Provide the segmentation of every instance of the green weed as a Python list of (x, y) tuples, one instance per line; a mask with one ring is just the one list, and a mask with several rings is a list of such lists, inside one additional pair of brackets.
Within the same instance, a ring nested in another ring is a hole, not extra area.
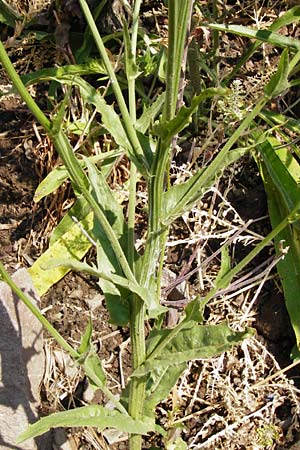
[[(166, 242), (170, 225), (195, 205), (229, 165), (235, 162), (251, 148), (259, 147), (266, 165), (265, 135), (255, 135), (256, 141), (245, 144), (244, 133), (251, 131), (255, 122), (271, 99), (290, 87), (289, 78), (300, 58), (300, 41), (276, 33), (280, 27), (298, 19), (299, 11), (297, 7), (283, 15), (270, 30), (255, 30), (235, 25), (199, 23), (202, 27), (214, 30), (214, 41), (217, 46), (219, 32), (234, 33), (256, 40), (241, 60), (249, 58), (261, 41), (283, 48), (277, 72), (271, 76), (261, 95), (246, 115), (238, 113), (243, 110), (238, 102), (236, 110), (230, 111), (230, 118), (239, 121), (214, 159), (183, 183), (170, 185), (169, 171), (174, 141), (178, 135), (189, 126), (192, 116), (199, 111), (208, 111), (213, 100), (223, 98), (223, 108), (239, 95), (238, 86), (232, 91), (219, 83), (217, 65), (210, 70), (211, 78), (217, 84), (196, 90), (185, 105), (177, 101), (182, 81), (182, 63), (187, 48), (193, 1), (168, 0), (168, 41), (164, 74), (164, 92), (148, 100), (144, 110), (138, 117), (137, 93), (142, 91), (137, 55), (141, 0), (134, 1), (130, 30), (124, 22), (123, 41), (125, 50), (123, 75), (117, 75), (86, 1), (79, 1), (89, 27), (85, 37), (87, 43), (93, 38), (100, 55), (100, 61), (84, 62), (84, 52), (80, 52), (79, 64), (55, 69), (44, 69), (21, 79), (16, 73), (3, 45), (0, 43), (0, 59), (15, 88), (52, 140), (63, 164), (46, 178), (36, 191), (36, 201), (49, 194), (69, 177), (78, 201), (55, 231), (48, 249), (29, 271), (40, 294), (45, 292), (69, 270), (85, 271), (95, 276), (104, 295), (111, 322), (121, 326), (129, 324), (132, 350), (132, 373), (120, 400), (116, 399), (106, 386), (106, 379), (102, 364), (91, 343), (92, 323), (88, 325), (79, 347), (75, 349), (68, 344), (13, 282), (0, 263), (0, 272), (2, 277), (20, 297), (59, 343), (84, 369), (92, 385), (103, 392), (115, 404), (115, 409), (110, 410), (98, 405), (87, 406), (45, 417), (31, 426), (18, 438), (17, 442), (42, 434), (52, 427), (93, 426), (101, 430), (109, 426), (128, 433), (130, 450), (141, 450), (142, 436), (153, 430), (166, 437), (166, 431), (155, 425), (155, 408), (169, 393), (190, 360), (210, 357), (223, 352), (252, 335), (252, 329), (236, 333), (226, 324), (206, 325), (203, 315), (204, 307), (220, 290), (228, 287), (232, 280), (272, 239), (277, 238), (299, 219), (300, 199), (289, 196), (293, 191), (281, 189), (285, 209), (274, 223), (274, 229), (232, 270), (229, 263), (223, 264), (215, 285), (204, 298), (196, 297), (187, 305), (178, 324), (171, 329), (163, 328), (163, 318), (168, 308), (161, 306), (161, 284)], [(116, 148), (98, 158), (75, 154), (65, 131), (65, 114), (70, 91), (73, 87), (77, 89), (84, 103), (101, 115), (101, 127), (113, 137)], [(64, 86), (66, 94), (56, 113), (51, 120), (42, 112), (24, 85), (43, 80), (51, 80)], [(127, 217), (107, 182), (106, 178), (114, 159), (124, 152), (130, 161), (129, 195)], [(142, 253), (136, 252), (134, 235), (136, 215), (137, 181), (142, 177), (147, 187), (148, 209), (147, 237)], [(110, 81), (110, 90), (118, 109), (82, 77), (87, 74), (99, 74)], [(97, 248), (97, 262), (93, 265), (80, 261), (92, 244)], [(184, 442), (177, 437), (167, 443), (167, 448), (185, 448)], [(145, 334), (145, 321), (151, 319), (153, 326), (147, 338)], [(147, 73), (153, 70), (148, 50), (145, 57)], [(129, 102), (125, 101), (122, 85), (126, 81)], [(217, 62), (216, 47), (211, 61)], [(206, 71), (205, 56), (201, 68)]]

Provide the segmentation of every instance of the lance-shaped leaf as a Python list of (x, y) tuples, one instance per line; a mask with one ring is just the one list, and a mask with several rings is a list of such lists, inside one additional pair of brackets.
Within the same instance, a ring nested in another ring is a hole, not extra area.
[[(180, 364), (191, 360), (212, 357), (230, 349), (234, 345), (238, 344), (244, 339), (250, 337), (253, 333), (250, 329), (243, 332), (236, 332), (229, 328), (227, 324), (223, 323), (218, 325), (197, 325), (194, 323), (191, 327), (181, 329), (170, 341), (170, 334), (172, 330), (157, 330), (152, 336), (154, 339), (158, 335), (159, 341), (159, 346), (163, 349), (159, 352), (154, 352), (156, 357), (149, 356), (145, 361), (138, 369), (134, 371), (132, 376), (137, 377), (143, 377), (154, 370), (161, 369)], [(165, 340), (167, 345), (163, 345)]]
[[(91, 242), (89, 240), (83, 233), (80, 227), (75, 223), (73, 223), (69, 230), (57, 239), (53, 245), (37, 259), (29, 269), (30, 276), (37, 291), (40, 296), (46, 293), (51, 286), (63, 278), (70, 269), (66, 267), (56, 267), (52, 269), (45, 270), (51, 260), (55, 258), (59, 259), (63, 257), (67, 258), (76, 256), (79, 260), (84, 256), (91, 246)], [(93, 228), (93, 214), (91, 211), (82, 221), (82, 225), (84, 229), (89, 230)]]
[[(259, 146), (260, 151), (262, 158), (257, 160), (267, 193), (269, 213), (273, 229), (288, 215), (298, 202), (300, 197), (299, 180), (300, 167), (298, 163), (290, 153), (287, 148), (274, 149), (274, 144), (280, 142), (273, 138), (268, 140)], [(300, 241), (299, 220), (287, 226), (275, 238), (275, 246), (277, 254), (282, 255), (282, 246), (288, 247), (288, 251), (284, 258), (278, 262), (277, 268), (283, 288), (288, 312), (296, 337), (296, 341), (298, 349), (295, 353), (299, 355), (300, 347), (300, 303), (299, 299), (300, 281)]]
[(289, 48), (295, 51), (300, 51), (300, 41), (297, 39), (291, 38), (278, 33), (267, 30), (260, 30), (249, 28), (245, 26), (240, 25), (218, 24), (216, 23), (212, 24), (204, 24), (203, 22), (202, 26), (206, 27), (223, 32), (230, 33), (254, 39), (271, 44), (277, 46), (285, 48)]
[[(106, 302), (112, 321), (119, 325), (125, 325), (129, 319), (129, 313), (127, 300), (131, 292), (136, 292), (146, 303), (149, 317), (156, 317), (166, 310), (161, 306), (156, 304), (155, 299), (155, 294), (149, 289), (147, 293), (139, 285), (131, 282), (124, 282), (121, 279), (123, 273), (120, 267), (117, 257), (113, 251), (99, 222), (96, 220), (94, 225), (93, 236), (95, 236), (97, 247), (97, 263), (99, 272), (107, 275), (105, 280), (103, 276), (99, 280), (99, 284), (105, 295)], [(87, 165), (89, 172), (89, 177), (93, 190), (93, 194), (104, 210), (108, 219), (126, 254), (127, 252), (127, 226), (124, 219), (123, 210), (116, 200), (108, 186), (103, 176), (91, 162), (87, 160)], [(135, 260), (138, 260), (138, 255), (135, 251)], [(117, 282), (119, 280), (123, 283)]]
[(165, 101), (165, 93), (161, 93), (163, 94), (158, 95), (156, 99), (150, 106), (145, 108), (142, 114), (137, 121), (136, 125), (136, 129), (141, 133), (146, 133), (150, 126), (154, 121), (156, 117), (160, 112)]
[(114, 428), (123, 432), (138, 434), (146, 434), (151, 431), (154, 431), (154, 420), (144, 417), (139, 420), (135, 420), (130, 417), (115, 410), (110, 410), (104, 407), (97, 405), (91, 405), (62, 412), (56, 413), (41, 419), (28, 427), (26, 431), (19, 436), (16, 441), (18, 444), (26, 440), (40, 435), (47, 432), (52, 428), (61, 427), (83, 427), (87, 426), (96, 427), (100, 432), (106, 428)]
[(196, 110), (200, 104), (208, 98), (216, 96), (223, 96), (227, 95), (231, 92), (229, 89), (219, 88), (207, 88), (198, 96), (193, 97), (191, 104), (189, 107), (182, 106), (175, 118), (169, 121), (163, 121), (158, 125), (154, 126), (154, 133), (158, 135), (163, 141), (167, 142), (171, 141), (172, 137), (181, 131), (185, 127), (189, 124), (191, 116)]
[[(56, 168), (51, 171), (42, 181), (38, 186), (35, 192), (34, 197), (34, 201), (37, 202), (46, 196), (56, 191), (69, 177), (68, 171), (64, 165)], [(92, 162), (96, 163), (101, 161), (102, 165), (111, 164), (116, 158), (122, 154), (122, 150), (117, 150), (115, 151), (111, 151), (101, 154), (93, 156), (89, 158)], [(85, 168), (85, 164), (83, 160), (79, 160), (81, 166)]]
[[(163, 195), (163, 213), (161, 221), (162, 221), (163, 225), (169, 225), (178, 217), (188, 210), (198, 201), (199, 201), (206, 191), (211, 188), (224, 169), (237, 160), (247, 152), (247, 148), (239, 148), (226, 153), (222, 158), (217, 156), (215, 160), (211, 163), (210, 170), (210, 175), (206, 177), (206, 169), (201, 169), (187, 181), (178, 185), (174, 185), (167, 191)], [(213, 166), (214, 170), (211, 170)]]
[(180, 364), (172, 365), (165, 367), (156, 367), (150, 372), (148, 374), (146, 385), (145, 400), (143, 414), (149, 417), (155, 416), (155, 407), (163, 400), (167, 397), (169, 393), (175, 385), (178, 379), (182, 374), (187, 367), (186, 362)]
[(91, 60), (83, 64), (78, 64), (68, 65), (56, 68), (49, 68), (43, 69), (27, 74), (22, 75), (21, 79), (25, 85), (29, 86), (28, 85), (51, 79), (55, 79), (58, 81), (61, 77), (68, 76), (78, 76), (96, 74), (106, 74), (106, 70), (99, 60)]
[[(4, 0), (0, 0), (0, 22), (10, 26), (10, 27), (14, 28), (15, 26), (17, 21), (23, 22), (24, 18), (25, 17), (20, 16), (18, 12)], [(14, 5), (14, 3), (11, 4)]]
[(288, 80), (289, 70), (289, 63), (288, 50), (284, 49), (281, 55), (280, 59), (276, 73), (271, 76), (270, 80), (267, 84), (264, 89), (265, 95), (270, 99), (274, 97), (279, 96), (282, 92), (290, 87)]
[[(268, 31), (276, 32), (281, 28), (285, 27), (290, 24), (294, 22), (298, 22), (300, 18), (300, 6), (295, 6), (281, 15), (268, 27)], [(262, 43), (262, 41), (257, 40), (253, 42), (242, 56), (239, 61), (234, 67), (227, 80), (232, 79), (235, 75), (235, 74), (239, 72), (240, 68), (250, 59), (252, 55), (259, 47)]]
[(141, 155), (138, 155), (127, 137), (127, 135), (119, 116), (115, 111), (112, 105), (108, 105), (105, 100), (97, 91), (97, 90), (79, 76), (73, 75), (48, 76), (45, 72), (44, 79), (53, 80), (69, 86), (77, 86), (84, 102), (95, 106), (96, 110), (101, 114), (103, 127), (111, 134), (116, 142), (128, 155), (134, 162), (142, 174), (145, 173), (145, 168), (141, 159)]

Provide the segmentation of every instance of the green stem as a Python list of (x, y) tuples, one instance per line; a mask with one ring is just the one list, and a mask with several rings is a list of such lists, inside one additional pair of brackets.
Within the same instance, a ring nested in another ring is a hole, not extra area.
[(71, 180), (86, 199), (94, 211), (104, 230), (119, 261), (125, 275), (128, 279), (137, 284), (136, 280), (129, 265), (125, 255), (115, 234), (102, 209), (88, 190), (89, 185), (89, 181), (86, 175), (75, 156), (68, 140), (64, 133), (56, 127), (52, 127), (51, 123), (43, 113), (30, 95), (14, 68), (10, 60), (2, 43), (0, 41), (0, 59), (5, 69), (22, 98), (35, 116), (48, 133), (53, 140), (56, 149), (63, 161), (70, 175)]
[(293, 209), (290, 214), (277, 225), (261, 242), (257, 243), (253, 249), (241, 261), (222, 278), (218, 284), (218, 286), (210, 291), (203, 300), (202, 305), (206, 305), (210, 299), (214, 297), (220, 289), (225, 288), (229, 285), (232, 279), (245, 267), (260, 253), (262, 249), (268, 245), (285, 227), (299, 219), (300, 200)]
[(150, 169), (142, 148), (138, 138), (129, 113), (118, 81), (115, 72), (108, 55), (94, 20), (87, 3), (85, 0), (79, 0), (81, 7), (91, 31), (97, 47), (102, 58), (109, 77), (111, 82), (112, 88), (116, 97), (124, 121), (124, 125), (129, 140), (135, 153), (136, 158), (139, 163), (139, 168), (144, 175), (147, 174), (148, 170)]
[(62, 131), (58, 131), (52, 138), (59, 154), (61, 157), (70, 175), (71, 179), (85, 198), (93, 210), (99, 221), (121, 266), (125, 276), (131, 281), (137, 285), (137, 282), (131, 269), (117, 237), (114, 232), (105, 214), (102, 210), (101, 207), (88, 190), (89, 182), (87, 177), (75, 156), (68, 140)]
[[(145, 349), (145, 309), (144, 302), (136, 295), (132, 295), (130, 301), (130, 330), (132, 354), (132, 367), (134, 371), (137, 368), (144, 362), (146, 350)], [(136, 205), (137, 170), (135, 165), (131, 162), (130, 175), (130, 185), (128, 211), (128, 258), (129, 262), (133, 270), (134, 266), (135, 237), (134, 236)], [(133, 419), (140, 419), (143, 413), (145, 390), (145, 384), (143, 380), (133, 379), (130, 386), (128, 411)], [(131, 34), (130, 50), (132, 59), (131, 63), (135, 66), (136, 62), (137, 40), (138, 33), (139, 15), (141, 0), (136, 0), (134, 6)], [(129, 67), (127, 78), (128, 82), (129, 106), (129, 112), (132, 123), (135, 127), (136, 121), (136, 88), (135, 77), (131, 76)], [(141, 435), (134, 434), (129, 436), (129, 450), (140, 450), (142, 446), (142, 439)], [(129, 54), (127, 60), (130, 65)]]
[(205, 184), (205, 179), (209, 179), (215, 174), (217, 169), (220, 165), (220, 161), (221, 161), (225, 158), (227, 153), (232, 147), (241, 137), (246, 129), (250, 127), (253, 120), (260, 112), (269, 100), (265, 95), (258, 102), (251, 112), (250, 112), (231, 136), (226, 143), (222, 149), (216, 157), (199, 177), (191, 187), (187, 195), (182, 198), (177, 204), (176, 208), (172, 212), (172, 217), (176, 217), (180, 215), (183, 210), (188, 202), (187, 198), (189, 199), (194, 198), (198, 191), (198, 186)]
[(0, 42), (0, 60), (10, 79), (24, 101), (39, 122), (44, 128), (46, 132), (50, 132), (51, 128), (51, 123), (38, 106), (27, 90), (18, 74), (17, 73), (14, 68), (1, 41)]
[[(143, 270), (140, 281), (142, 285), (148, 286), (151, 280), (155, 275), (157, 265), (160, 255), (164, 254), (166, 240), (162, 238), (161, 233), (162, 197), (165, 190), (166, 172), (170, 155), (170, 149), (171, 141), (162, 141), (161, 138), (158, 142), (151, 171), (151, 176), (148, 182), (148, 188), (149, 218), (147, 240), (143, 260)], [(174, 116), (176, 111), (179, 85), (182, 68), (183, 53), (186, 40), (188, 23), (192, 10), (193, 0), (169, 0), (168, 5), (169, 22), (168, 39), (168, 51), (166, 81), (166, 97), (165, 106), (162, 116), (162, 123), (167, 124)]]
[(0, 261), (0, 273), (3, 280), (9, 285), (12, 290), (23, 302), (34, 315), (47, 330), (58, 343), (61, 347), (69, 353), (71, 357), (75, 359), (81, 355), (76, 351), (75, 351), (55, 329), (42, 314), (37, 306), (35, 306), (32, 300), (17, 286), (9, 275), (6, 271), (2, 263)]

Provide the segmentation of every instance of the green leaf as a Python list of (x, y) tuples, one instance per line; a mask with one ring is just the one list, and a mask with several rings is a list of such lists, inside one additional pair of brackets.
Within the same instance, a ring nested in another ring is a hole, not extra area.
[(264, 89), (265, 95), (269, 98), (276, 97), (280, 95), (284, 91), (290, 87), (288, 80), (289, 70), (289, 63), (288, 50), (284, 49), (281, 55), (278, 67), (276, 73), (271, 76), (270, 80)]
[(16, 24), (17, 20), (18, 21), (22, 22), (23, 18), (23, 17), (18, 14), (5, 0), (0, 0), (0, 22), (10, 26), (10, 27), (14, 28)]
[(222, 159), (217, 159), (211, 163), (211, 167), (215, 166), (211, 176), (206, 176), (206, 169), (201, 169), (187, 181), (178, 185), (174, 185), (167, 191), (163, 195), (163, 213), (161, 218), (163, 225), (169, 225), (177, 218), (190, 209), (193, 205), (199, 201), (206, 191), (211, 188), (224, 169), (237, 160), (247, 152), (247, 148), (236, 149), (226, 153)]
[(85, 331), (81, 338), (81, 343), (77, 351), (81, 355), (89, 351), (91, 342), (93, 328), (92, 327), (92, 321), (90, 317), (89, 320), (89, 321)]
[(38, 186), (35, 192), (34, 197), (34, 202), (38, 203), (41, 199), (55, 191), (68, 179), (68, 173), (65, 166), (61, 166), (52, 170), (42, 181)]
[(188, 448), (187, 443), (184, 441), (183, 441), (181, 437), (178, 437), (174, 440), (170, 441), (166, 443), (166, 445), (165, 449), (168, 450), (187, 450)]
[(223, 246), (221, 252), (221, 266), (217, 276), (215, 280), (215, 285), (218, 286), (218, 284), (222, 279), (230, 270), (231, 266), (231, 262), (228, 248), (227, 246)]
[(161, 93), (163, 94), (158, 95), (155, 101), (147, 108), (145, 108), (141, 116), (137, 121), (136, 125), (136, 129), (142, 134), (146, 133), (157, 116), (160, 112), (165, 101), (165, 93)]
[(112, 105), (108, 105), (103, 97), (91, 85), (81, 78), (76, 76), (65, 76), (56, 80), (61, 83), (69, 85), (75, 85), (79, 88), (82, 98), (86, 103), (94, 105), (96, 109), (101, 115), (103, 127), (112, 135), (116, 143), (126, 152), (130, 159), (134, 162), (141, 173), (145, 173), (145, 169), (141, 164), (129, 141), (124, 127), (119, 116), (115, 111)]
[(204, 318), (203, 316), (204, 312), (204, 308), (201, 303), (201, 297), (197, 296), (193, 301), (189, 302), (184, 311), (186, 316), (185, 320), (187, 321), (194, 322), (203, 322)]
[(92, 321), (90, 317), (88, 325), (82, 337), (80, 346), (77, 351), (80, 356), (76, 359), (77, 363), (81, 365), (84, 369), (87, 376), (91, 384), (94, 389), (101, 388), (105, 385), (106, 381), (106, 376), (102, 366), (102, 362), (97, 354), (95, 349), (91, 343), (92, 335)]
[(77, 76), (97, 74), (106, 74), (106, 70), (99, 60), (93, 59), (84, 64), (78, 64), (68, 65), (56, 68), (49, 68), (43, 69), (27, 74), (21, 76), (22, 81), (27, 86), (31, 84), (44, 81), (53, 80), (59, 81), (59, 79), (65, 76)]
[(154, 127), (154, 133), (158, 135), (161, 139), (167, 142), (171, 141), (172, 137), (181, 131), (185, 127), (189, 124), (191, 117), (201, 103), (202, 103), (207, 99), (216, 96), (223, 96), (227, 95), (231, 92), (229, 89), (219, 88), (207, 88), (198, 96), (193, 97), (191, 104), (192, 105), (188, 107), (182, 106), (178, 112), (175, 118), (167, 122), (163, 121), (158, 125)]
[[(270, 139), (259, 146), (262, 158), (257, 160), (267, 195), (269, 212), (272, 226), (274, 228), (287, 216), (296, 205), (300, 197), (299, 179), (300, 167), (298, 163), (285, 147), (277, 149), (273, 147), (274, 143), (280, 143), (274, 139)], [(299, 221), (289, 225), (275, 237), (275, 247), (277, 255), (282, 255), (282, 247), (290, 248), (287, 253), (278, 263), (277, 266), (278, 273), (283, 287), (286, 304), (292, 326), (295, 333), (297, 346), (300, 350), (300, 303), (299, 299), (300, 281), (300, 238)]]
[(80, 77), (75, 75), (48, 76), (45, 73), (45, 79), (54, 80), (62, 84), (70, 86), (77, 86), (84, 101), (86, 103), (94, 105), (97, 111), (101, 114), (103, 127), (111, 134), (118, 145), (125, 150), (127, 154), (136, 165), (141, 173), (145, 173), (145, 168), (132, 146), (127, 137), (127, 135), (119, 116), (115, 111), (112, 105), (108, 105), (103, 97), (87, 82)]
[(155, 370), (161, 369), (180, 364), (191, 360), (212, 357), (230, 349), (234, 345), (238, 344), (244, 339), (250, 337), (253, 333), (249, 329), (243, 332), (235, 332), (230, 329), (226, 323), (216, 325), (194, 325), (188, 328), (183, 328), (169, 341), (170, 330), (157, 330), (152, 336), (152, 338), (159, 337), (160, 347), (165, 339), (167, 343), (158, 354), (154, 357), (149, 356), (143, 364), (138, 369), (133, 372), (132, 376), (137, 377), (142, 377)]
[[(122, 207), (117, 202), (106, 182), (104, 178), (93, 164), (85, 159), (89, 174), (89, 179), (93, 190), (92, 193), (104, 212), (107, 219), (111, 225), (116, 236), (124, 249), (127, 243), (126, 236), (126, 225), (124, 219)], [(129, 309), (127, 299), (130, 293), (122, 292), (110, 281), (101, 278), (98, 282), (105, 296), (107, 306), (110, 316), (112, 322), (118, 325), (126, 325), (129, 320)], [(94, 222), (93, 235), (95, 237), (97, 248), (97, 264), (100, 271), (108, 276), (113, 273), (122, 277), (123, 272), (116, 256), (99, 221), (96, 219)]]
[(123, 432), (138, 434), (146, 434), (151, 431), (154, 431), (154, 420), (144, 417), (140, 420), (133, 420), (130, 416), (126, 416), (115, 410), (110, 410), (98, 405), (91, 405), (57, 413), (41, 419), (36, 423), (31, 425), (17, 438), (16, 443), (18, 444), (26, 440), (40, 435), (48, 431), (52, 428), (59, 427), (83, 427), (87, 426), (96, 427), (100, 432), (106, 428), (114, 428)]
[(300, 166), (287, 147), (281, 147), (280, 143), (281, 142), (274, 138), (270, 138), (263, 142), (258, 148), (262, 157), (267, 170), (272, 181), (276, 188), (277, 194), (277, 201), (285, 207), (285, 212), (290, 213), (299, 199), (300, 193), (299, 185), (300, 183)]
[(103, 368), (102, 363), (99, 357), (93, 349), (81, 360), (79, 358), (78, 362), (82, 365), (90, 383), (94, 389), (101, 388), (105, 385), (106, 381), (106, 375)]
[[(83, 233), (76, 223), (73, 224), (66, 233), (59, 237), (49, 249), (40, 256), (28, 270), (32, 279), (35, 288), (40, 296), (46, 293), (50, 287), (61, 279), (68, 273), (70, 269), (65, 267), (57, 267), (47, 270), (44, 269), (52, 259), (66, 258), (65, 259), (77, 257), (80, 260), (86, 253), (91, 246), (91, 243)], [(82, 221), (82, 225), (85, 230), (89, 230), (93, 228), (93, 212), (90, 212)]]
[[(300, 17), (300, 6), (296, 6), (285, 12), (279, 17), (269, 26), (268, 31), (276, 32), (281, 28), (285, 27), (290, 24), (294, 22), (298, 22)], [(249, 60), (255, 51), (259, 48), (263, 41), (255, 40), (257, 41), (253, 42), (242, 56), (239, 61), (234, 67), (232, 71), (227, 79), (227, 81), (235, 77), (235, 76), (239, 71), (242, 66)]]
[(202, 26), (214, 29), (220, 31), (228, 33), (232, 33), (238, 35), (258, 40), (263, 42), (267, 42), (272, 45), (290, 49), (296, 51), (300, 51), (300, 41), (269, 30), (259, 30), (253, 29), (240, 25), (218, 24), (207, 24), (203, 23)]
[[(46, 196), (56, 191), (69, 177), (67, 169), (63, 166), (59, 166), (51, 171), (42, 181), (38, 186), (35, 192), (34, 197), (34, 201), (37, 202)], [(110, 163), (112, 158), (115, 159), (123, 153), (119, 150), (114, 150), (101, 154), (90, 157), (89, 158), (92, 162), (96, 163), (100, 161), (104, 161), (104, 163), (107, 159)], [(85, 163), (83, 160), (79, 160), (81, 166), (85, 168)]]
[(165, 367), (156, 367), (148, 373), (146, 385), (145, 401), (144, 406), (143, 414), (149, 417), (155, 417), (155, 408), (160, 402), (166, 398), (171, 390), (175, 385), (178, 379), (183, 373), (187, 366), (186, 362), (172, 365)]

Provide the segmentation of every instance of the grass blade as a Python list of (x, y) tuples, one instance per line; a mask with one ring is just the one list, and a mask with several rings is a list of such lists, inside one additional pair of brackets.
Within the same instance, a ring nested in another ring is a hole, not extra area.
[(230, 33), (246, 37), (257, 40), (262, 42), (266, 42), (272, 45), (284, 48), (288, 48), (295, 51), (300, 51), (300, 41), (268, 30), (262, 30), (252, 29), (245, 26), (240, 25), (218, 24), (208, 24), (202, 23), (202, 27), (207, 27), (212, 29), (228, 33)]

